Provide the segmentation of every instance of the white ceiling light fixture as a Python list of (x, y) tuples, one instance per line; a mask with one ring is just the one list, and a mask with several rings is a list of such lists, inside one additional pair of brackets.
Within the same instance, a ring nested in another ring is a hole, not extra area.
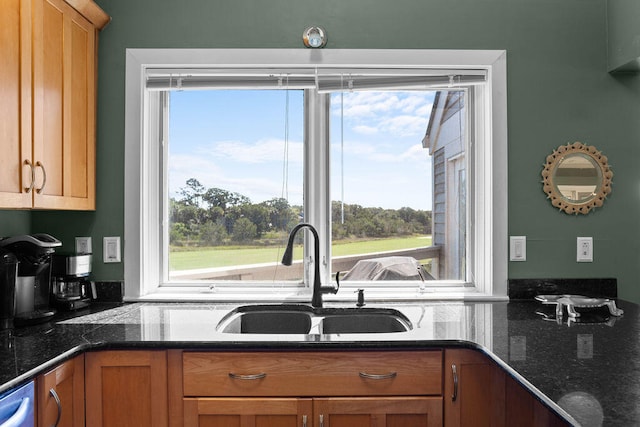
[(306, 47), (311, 48), (321, 48), (325, 46), (327, 42), (326, 32), (320, 27), (312, 26), (304, 30), (303, 35), (303, 42)]

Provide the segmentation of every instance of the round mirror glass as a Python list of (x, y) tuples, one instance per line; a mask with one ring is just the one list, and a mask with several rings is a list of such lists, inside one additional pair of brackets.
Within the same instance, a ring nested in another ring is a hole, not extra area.
[(570, 203), (584, 203), (589, 201), (596, 197), (597, 191), (602, 183), (602, 173), (599, 166), (592, 157), (582, 153), (574, 153), (564, 156), (558, 163), (556, 168), (553, 172), (553, 182), (559, 193)]
[(553, 206), (569, 214), (587, 214), (591, 209), (602, 206), (606, 197), (611, 191), (613, 173), (609, 167), (607, 158), (593, 146), (588, 146), (579, 142), (561, 146), (548, 156), (542, 172), (543, 182), (543, 189)]

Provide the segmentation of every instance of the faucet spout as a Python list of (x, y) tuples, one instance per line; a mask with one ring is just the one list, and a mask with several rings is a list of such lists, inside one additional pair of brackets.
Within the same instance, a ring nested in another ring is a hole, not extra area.
[(281, 263), (289, 267), (292, 263), (293, 253), (293, 245), (295, 236), (301, 228), (308, 228), (312, 233), (314, 240), (314, 256), (313, 260), (314, 264), (313, 291), (311, 305), (315, 308), (321, 308), (323, 305), (322, 294), (327, 293), (337, 293), (339, 287), (327, 286), (322, 286), (320, 280), (319, 257), (320, 259), (319, 242), (319, 237), (316, 229), (311, 224), (305, 223), (300, 223), (291, 230), (286, 248)]

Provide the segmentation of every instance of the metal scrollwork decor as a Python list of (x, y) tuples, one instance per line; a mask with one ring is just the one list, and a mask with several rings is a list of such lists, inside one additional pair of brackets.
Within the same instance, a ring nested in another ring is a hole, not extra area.
[(607, 157), (593, 146), (588, 146), (579, 142), (560, 146), (547, 157), (542, 173), (544, 191), (550, 200), (553, 206), (569, 214), (587, 214), (591, 209), (602, 206), (606, 197), (610, 194), (613, 174), (609, 165)]

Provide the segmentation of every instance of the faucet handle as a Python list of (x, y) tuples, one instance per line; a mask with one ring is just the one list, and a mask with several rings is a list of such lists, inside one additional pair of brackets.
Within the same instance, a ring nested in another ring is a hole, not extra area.
[(357, 300), (356, 306), (358, 307), (361, 307), (365, 305), (364, 298), (364, 289), (359, 289), (353, 293), (358, 293)]

